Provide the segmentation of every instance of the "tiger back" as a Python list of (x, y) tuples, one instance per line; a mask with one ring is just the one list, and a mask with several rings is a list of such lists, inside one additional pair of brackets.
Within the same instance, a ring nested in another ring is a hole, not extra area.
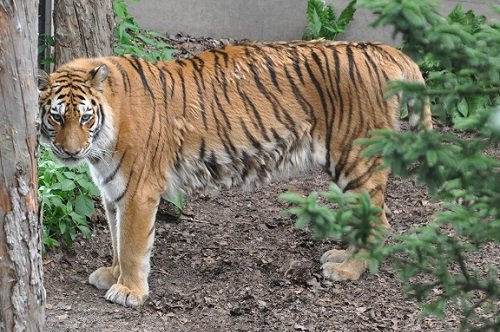
[[(383, 98), (387, 83), (392, 80), (423, 81), (418, 66), (396, 49), (382, 44), (317, 41), (307, 42), (241, 44), (208, 51), (187, 60), (150, 63), (132, 56), (78, 59), (66, 64), (50, 75), (42, 74), (39, 80), (41, 129), (43, 139), (62, 162), (69, 164), (85, 161), (89, 163), (93, 179), (101, 191), (112, 238), (113, 260), (111, 266), (98, 269), (89, 278), (90, 283), (101, 289), (107, 289), (106, 299), (127, 306), (141, 306), (149, 292), (147, 280), (154, 235), (154, 218), (161, 197), (181, 192), (187, 193), (209, 191), (232, 187), (250, 188), (270, 182), (273, 178), (320, 166), (345, 190), (368, 190), (375, 204), (383, 206), (388, 171), (380, 170), (381, 157), (361, 158), (361, 147), (353, 142), (357, 139), (369, 136), (372, 129), (397, 129), (401, 105), (399, 96)], [(357, 280), (366, 268), (366, 261), (351, 258), (354, 247), (345, 251), (331, 250), (321, 257), (323, 275), (332, 280)], [(417, 113), (411, 114), (410, 124), (431, 127), (430, 111), (427, 104), (421, 120)], [(386, 216), (382, 213), (379, 225), (389, 228)]]

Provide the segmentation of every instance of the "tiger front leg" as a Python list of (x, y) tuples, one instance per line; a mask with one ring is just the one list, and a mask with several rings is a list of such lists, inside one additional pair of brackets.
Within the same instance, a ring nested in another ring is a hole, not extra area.
[(116, 283), (120, 274), (120, 267), (118, 259), (117, 246), (117, 206), (103, 197), (103, 201), (111, 237), (112, 242), (113, 260), (111, 267), (102, 267), (93, 272), (89, 277), (89, 283), (93, 285), (99, 289), (109, 289), (112, 285)]
[(106, 300), (126, 306), (135, 307), (142, 305), (147, 297), (149, 292), (149, 288), (147, 279), (150, 271), (150, 256), (152, 249), (154, 237), (154, 220), (160, 196), (153, 198), (146, 193), (141, 193), (137, 192), (135, 196), (128, 199), (126, 203), (123, 207), (118, 209), (117, 239), (117, 250), (119, 270), (119, 274), (116, 282), (110, 287), (105, 296)]

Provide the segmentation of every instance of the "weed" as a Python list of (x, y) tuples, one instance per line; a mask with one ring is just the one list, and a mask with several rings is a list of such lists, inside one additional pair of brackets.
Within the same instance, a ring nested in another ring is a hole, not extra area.
[(344, 32), (349, 23), (353, 20), (353, 16), (356, 10), (355, 7), (357, 0), (352, 0), (337, 18), (334, 8), (330, 5), (325, 4), (325, 2), (321, 0), (308, 0), (307, 9), (308, 25), (302, 39), (308, 40), (324, 38), (330, 40), (334, 40), (338, 34)]
[(77, 232), (81, 232), (85, 237), (90, 237), (91, 233), (89, 229), (87, 221), (92, 216), (94, 209), (94, 204), (93, 197), (98, 196), (99, 192), (98, 188), (92, 182), (88, 174), (87, 166), (83, 164), (71, 169), (62, 165), (54, 160), (55, 158), (50, 151), (41, 146), (38, 170), (39, 177), (38, 184), (39, 199), (43, 210), (43, 243), (45, 248), (49, 248), (60, 245), (59, 239), (61, 239), (67, 247), (71, 247), (75, 239)]
[[(171, 59), (173, 53), (177, 51), (164, 41), (165, 37), (155, 32), (141, 29), (136, 23), (133, 17), (129, 16), (127, 6), (124, 0), (114, 0), (114, 11), (116, 23), (115, 36), (116, 41), (114, 51), (116, 55), (133, 54), (148, 61), (163, 61)], [(130, 1), (138, 2), (138, 0), (132, 0)]]

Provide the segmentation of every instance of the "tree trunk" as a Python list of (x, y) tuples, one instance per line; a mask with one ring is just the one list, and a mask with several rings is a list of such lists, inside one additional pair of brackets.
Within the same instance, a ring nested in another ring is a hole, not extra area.
[(55, 41), (55, 68), (73, 59), (81, 57), (90, 57), (107, 56), (112, 55), (112, 44), (114, 20), (112, 0), (55, 0), (54, 13)]
[(0, 308), (1, 316), (0, 331), (37, 331), (43, 329), (44, 317), (45, 291), (43, 287), (43, 280), (41, 252), (41, 226), (38, 221), (37, 211), (37, 130), (36, 126), (37, 108), (36, 62), (37, 58), (37, 16), (38, 0), (0, 0)]

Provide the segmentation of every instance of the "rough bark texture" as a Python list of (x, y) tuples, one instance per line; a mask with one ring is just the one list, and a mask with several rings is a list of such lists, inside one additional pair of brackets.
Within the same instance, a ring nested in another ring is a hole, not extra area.
[(112, 55), (112, 35), (114, 23), (113, 9), (111, 0), (62, 0), (54, 2), (55, 50), (55, 68), (75, 58), (82, 57), (90, 57), (107, 56)]
[(37, 210), (37, 177), (36, 166), (37, 132), (36, 128), (37, 106), (36, 67), (37, 51), (37, 14), (38, 0), (0, 0), (0, 308), (1, 316), (0, 331), (37, 331), (43, 327), (44, 317), (45, 292), (43, 285), (41, 250), (41, 227), (38, 221)]

